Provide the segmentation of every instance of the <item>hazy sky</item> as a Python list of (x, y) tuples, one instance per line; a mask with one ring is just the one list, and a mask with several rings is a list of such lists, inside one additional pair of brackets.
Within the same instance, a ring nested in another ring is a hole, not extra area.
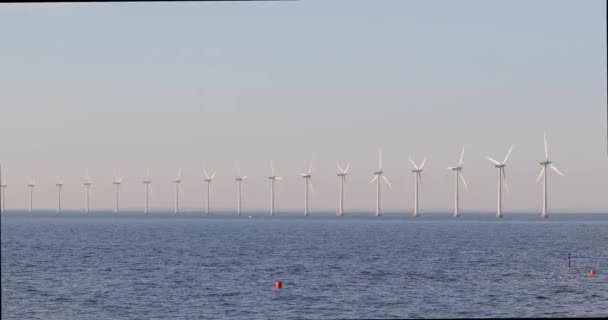
[(539, 211), (541, 185), (535, 181), (543, 156), (543, 131), (547, 130), (550, 156), (566, 176), (549, 175), (549, 206), (552, 211), (608, 211), (608, 159), (606, 151), (606, 1), (334, 1), (199, 3), (0, 4), (0, 161), (8, 181), (7, 208), (28, 207), (27, 175), (36, 179), (35, 208), (56, 207), (55, 176), (64, 176), (64, 208), (83, 207), (83, 175), (88, 167), (93, 179), (92, 208), (113, 207), (112, 171), (125, 175), (120, 206), (137, 209), (143, 206), (143, 178), (149, 166), (153, 180), (152, 207), (173, 207), (173, 184), (169, 181), (183, 168), (183, 207), (203, 206), (202, 167), (218, 172), (213, 187), (213, 207), (234, 208), (236, 199), (235, 160), (240, 160), (243, 174), (248, 175), (244, 188), (244, 209), (268, 209), (270, 160), (274, 160), (278, 171), (288, 182), (277, 185), (276, 210), (302, 208), (304, 180), (298, 175), (313, 160), (311, 208), (336, 210), (337, 198), (336, 160), (352, 163), (345, 198), (345, 209), (371, 210), (375, 203), (375, 186), (369, 182), (377, 165), (378, 149), (382, 147), (385, 171), (394, 188), (384, 193), (383, 208), (412, 210), (413, 180), (408, 159), (429, 158), (423, 175), (422, 210), (452, 209), (453, 179), (447, 167), (456, 164), (461, 147), (465, 146), (464, 171), (470, 190), (461, 197), (462, 210), (494, 211), (496, 200), (496, 170), (484, 157), (503, 158), (510, 144), (516, 145), (507, 168), (510, 193), (505, 194), (504, 211)]

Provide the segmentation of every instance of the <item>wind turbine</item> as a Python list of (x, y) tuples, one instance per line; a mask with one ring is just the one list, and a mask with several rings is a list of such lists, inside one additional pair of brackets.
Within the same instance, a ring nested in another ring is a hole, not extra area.
[(375, 216), (380, 216), (380, 183), (381, 177), (386, 183), (391, 190), (393, 188), (392, 187), (390, 183), (386, 177), (384, 176), (384, 172), (382, 171), (381, 150), (379, 150), (379, 169), (373, 173), (375, 175), (374, 176), (370, 182), (372, 184), (375, 180), (376, 182), (376, 196), (377, 194), (376, 209)]
[(546, 133), (544, 133), (545, 160), (538, 163), (542, 166), (542, 168), (537, 178), (537, 184), (540, 180), (541, 176), (543, 177), (543, 182), (542, 211), (541, 218), (548, 218), (547, 209), (547, 166), (548, 166), (557, 173), (561, 176), (565, 175), (559, 171), (552, 163), (553, 162), (549, 160), (547, 143), (546, 138)]
[(122, 184), (123, 179), (122, 177), (118, 177), (118, 176), (115, 172), (114, 177), (114, 179), (113, 184), (115, 188), (115, 207), (114, 212), (115, 214), (118, 213), (119, 205), (119, 196), (120, 196), (119, 192), (120, 188), (119, 189), (121, 182)]
[(468, 188), (466, 182), (463, 175), (462, 176), (461, 170), (464, 168), (462, 167), (464, 152), (464, 147), (463, 147), (459, 161), (457, 166), (453, 167), (449, 167), (446, 169), (451, 170), (453, 170), (455, 175), (454, 177), (455, 179), (455, 200), (454, 217), (460, 217), (459, 208), (459, 177), (461, 179), (466, 191), (468, 191)]
[(144, 213), (147, 214), (148, 214), (149, 204), (149, 193), (151, 190), (151, 184), (152, 182), (150, 178), (150, 171), (148, 167), (147, 171), (147, 175), (145, 179), (144, 178), (143, 183), (145, 187), (145, 200)]
[(175, 195), (175, 203), (174, 214), (178, 214), (179, 212), (179, 193), (182, 192), (181, 185), (181, 176), (182, 170), (183, 169), (179, 168), (177, 178), (171, 181), (176, 184)]
[(498, 169), (498, 184), (497, 188), (498, 192), (497, 197), (497, 218), (503, 218), (502, 211), (502, 181), (503, 177), (506, 191), (508, 192), (508, 187), (505, 169), (507, 161), (514, 147), (511, 146), (507, 154), (502, 162), (500, 162), (490, 157), (485, 157), (494, 164), (494, 167)]
[(61, 194), (64, 183), (63, 179), (59, 177), (57, 177), (56, 180), (56, 185), (58, 193), (58, 199), (57, 210), (57, 214), (61, 213)]
[(305, 190), (304, 197), (305, 201), (304, 212), (305, 216), (309, 216), (309, 209), (308, 192), (309, 186), (314, 193), (314, 189), (311, 182), (310, 181), (311, 177), (312, 163), (312, 161), (309, 166), (309, 169), (300, 175), (305, 179)]
[(30, 189), (30, 200), (29, 213), (31, 214), (33, 210), (33, 193), (35, 185), (35, 181), (32, 179), (28, 177), (28, 183), (27, 185)]
[(414, 206), (414, 210), (413, 217), (418, 217), (419, 215), (419, 187), (421, 187), (422, 182), (421, 173), (425, 164), (426, 160), (426, 156), (420, 165), (421, 166), (417, 166), (411, 158), (410, 161), (414, 168), (414, 169), (410, 171), (414, 173), (415, 181)]
[(336, 164), (339, 171), (337, 174), (337, 176), (340, 181), (339, 194), (338, 209), (337, 216), (343, 216), (343, 209), (344, 191), (345, 179), (350, 167), (350, 163), (349, 165), (348, 162), (344, 170), (342, 168), (336, 160)]
[(271, 183), (271, 198), (270, 215), (274, 217), (274, 207), (275, 187), (275, 181), (278, 180), (280, 181), (285, 180), (281, 177), (276, 175), (272, 159), (270, 163), (272, 172), (272, 176), (268, 177)]
[(239, 216), (241, 215), (242, 189), (242, 185), (247, 176), (241, 176), (241, 173), (239, 165), (237, 160), (237, 176), (235, 180), (237, 183), (237, 194), (238, 198), (237, 203), (237, 215)]
[(5, 190), (7, 187), (7, 183), (5, 178), (2, 174), (1, 169), (1, 165), (0, 167), (0, 186), (1, 192), (0, 199), (1, 197), (0, 213), (4, 213), (5, 211), (5, 205), (6, 201), (5, 194)]
[(206, 214), (209, 215), (210, 213), (210, 185), (214, 178), (216, 174), (216, 172), (212, 172), (214, 173), (210, 176), (209, 176), (207, 171), (205, 170), (207, 169), (203, 169), (203, 172), (205, 176), (204, 182), (208, 183), (207, 184), (207, 189), (206, 208)]
[(86, 172), (84, 184), (85, 188), (85, 206), (86, 214), (89, 214), (90, 210), (90, 189), (93, 182), (89, 174), (88, 170), (87, 168)]

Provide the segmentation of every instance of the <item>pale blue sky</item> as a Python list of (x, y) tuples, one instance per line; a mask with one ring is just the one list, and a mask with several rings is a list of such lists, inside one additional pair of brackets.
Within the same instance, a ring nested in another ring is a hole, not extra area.
[(452, 208), (452, 176), (445, 168), (456, 163), (462, 144), (465, 148), (464, 173), (471, 191), (461, 195), (462, 210), (493, 211), (496, 199), (496, 171), (484, 157), (502, 158), (511, 144), (516, 146), (507, 169), (511, 192), (505, 195), (504, 211), (537, 211), (540, 207), (540, 186), (534, 182), (543, 156), (542, 133), (547, 130), (551, 157), (567, 177), (549, 176), (550, 211), (608, 211), (608, 161), (606, 155), (606, 28), (605, 1), (318, 1), (239, 3), (110, 3), (94, 4), (0, 5), (0, 160), (8, 178), (7, 207), (27, 208), (27, 175), (37, 179), (35, 207), (55, 207), (55, 175), (65, 176), (64, 207), (82, 208), (84, 168), (89, 168), (94, 181), (92, 207), (109, 209), (113, 204), (112, 174), (115, 168), (125, 176), (121, 206), (135, 208), (143, 206), (143, 175), (150, 166), (154, 190), (151, 207), (172, 207), (173, 187), (169, 180), (183, 167), (184, 207), (202, 206), (202, 165), (219, 172), (214, 183), (214, 206), (232, 208), (235, 202), (234, 163), (238, 159), (246, 176), (244, 208), (267, 209), (269, 160), (274, 158), (278, 172), (288, 180), (277, 188), (277, 210), (302, 208), (303, 180), (298, 175), (312, 158), (315, 192), (311, 200), (313, 209), (336, 209), (335, 160), (352, 163), (346, 192), (345, 209), (372, 210), (375, 201), (374, 186), (369, 183), (377, 162), (377, 149), (382, 148), (386, 174), (394, 186), (383, 198), (384, 208), (411, 210), (413, 182), (408, 158), (428, 157), (422, 200), (423, 211)]

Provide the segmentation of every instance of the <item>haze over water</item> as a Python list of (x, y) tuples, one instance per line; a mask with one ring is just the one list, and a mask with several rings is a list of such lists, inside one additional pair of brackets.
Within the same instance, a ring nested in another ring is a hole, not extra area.
[[(2, 319), (196, 319), (226, 317), (240, 319), (312, 319), (422, 317), (527, 317), (600, 316), (608, 314), (608, 295), (605, 263), (608, 258), (608, 216), (603, 214), (556, 214), (543, 221), (535, 214), (507, 214), (500, 221), (491, 214), (464, 214), (460, 219), (454, 219), (447, 213), (424, 214), (416, 220), (406, 215), (387, 214), (379, 218), (364, 216), (338, 218), (314, 213), (309, 217), (279, 212), (273, 219), (261, 211), (251, 214), (254, 218), (220, 215), (205, 217), (191, 214), (175, 217), (166, 212), (144, 217), (137, 212), (112, 217), (109, 213), (86, 216), (81, 212), (60, 215), (36, 212), (31, 216), (12, 212), (2, 217), (1, 232), (2, 260)], [(577, 258), (572, 260), (572, 273), (565, 272), (568, 252)], [(592, 277), (582, 275), (588, 268), (597, 268), (598, 274)], [(272, 289), (275, 280), (284, 281), (283, 290)]]

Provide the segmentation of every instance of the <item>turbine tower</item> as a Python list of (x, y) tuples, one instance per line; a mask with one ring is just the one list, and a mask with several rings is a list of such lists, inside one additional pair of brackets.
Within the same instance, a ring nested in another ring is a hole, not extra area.
[(5, 202), (6, 204), (5, 190), (7, 187), (7, 183), (5, 178), (2, 174), (1, 169), (1, 165), (0, 167), (0, 190), (1, 188), (0, 199), (1, 203), (0, 208), (0, 213), (4, 213), (5, 211)]
[(64, 183), (63, 179), (59, 177), (57, 177), (56, 180), (56, 185), (58, 193), (57, 192), (58, 197), (57, 210), (57, 214), (60, 214), (61, 212), (61, 194)]
[(149, 204), (149, 193), (151, 190), (151, 184), (152, 182), (150, 178), (150, 172), (148, 167), (147, 171), (147, 175), (145, 179), (144, 178), (143, 183), (145, 187), (145, 199), (144, 214), (148, 214)]
[(207, 169), (203, 169), (203, 172), (205, 176), (204, 182), (208, 183), (207, 184), (207, 188), (206, 207), (206, 214), (209, 215), (210, 213), (210, 185), (214, 178), (216, 174), (216, 172), (212, 172), (214, 173), (210, 176), (208, 174), (206, 170)]
[(454, 177), (455, 179), (455, 197), (454, 199), (455, 203), (454, 213), (453, 217), (460, 217), (459, 208), (459, 177), (462, 182), (464, 186), (466, 191), (468, 191), (468, 189), (465, 178), (464, 177), (461, 172), (463, 168), (462, 164), (463, 162), (464, 151), (464, 147), (463, 147), (459, 161), (457, 166), (453, 167), (449, 167), (446, 169), (451, 170), (453, 170), (455, 175)]
[(183, 169), (179, 168), (177, 178), (171, 181), (176, 184), (175, 193), (175, 203), (174, 214), (178, 215), (177, 214), (179, 213), (179, 193), (182, 191), (181, 186), (181, 176), (182, 170)]
[(120, 188), (120, 184), (122, 183), (123, 179), (122, 177), (118, 177), (118, 176), (115, 172), (114, 177), (114, 179), (113, 184), (115, 188), (115, 205), (114, 212), (115, 214), (118, 213), (119, 207), (119, 196), (120, 196), (119, 192)]
[(272, 159), (270, 163), (271, 167), (272, 175), (268, 178), (270, 181), (271, 190), (270, 207), (270, 215), (274, 217), (274, 208), (275, 188), (275, 181), (278, 180), (280, 181), (285, 180), (281, 177), (276, 175)]
[(413, 170), (410, 170), (414, 173), (415, 181), (414, 204), (414, 208), (413, 217), (418, 217), (419, 215), (419, 187), (421, 187), (422, 182), (421, 173), (425, 164), (426, 160), (426, 156), (420, 165), (421, 166), (417, 166), (411, 158), (410, 161), (414, 168)]
[(85, 188), (85, 206), (86, 214), (89, 214), (90, 210), (90, 189), (93, 182), (90, 177), (88, 170), (86, 170), (85, 180), (83, 184), (84, 184)]
[(237, 176), (235, 180), (237, 183), (237, 216), (241, 216), (242, 202), (242, 184), (244, 180), (245, 180), (247, 176), (241, 176), (241, 173), (239, 165), (237, 160), (236, 168), (237, 166)]
[(502, 181), (503, 177), (506, 191), (508, 192), (508, 187), (505, 169), (507, 161), (514, 147), (511, 146), (507, 154), (502, 162), (500, 162), (490, 157), (485, 157), (494, 164), (494, 167), (498, 169), (497, 203), (497, 218), (503, 218), (502, 209)]
[(35, 185), (35, 181), (33, 179), (29, 178), (28, 177), (28, 182), (27, 186), (29, 187), (30, 191), (30, 198), (29, 213), (31, 214), (33, 210), (33, 193)]
[(542, 211), (541, 218), (548, 218), (547, 209), (547, 166), (548, 166), (557, 173), (561, 176), (565, 176), (551, 163), (553, 162), (549, 160), (547, 143), (546, 138), (546, 133), (544, 133), (545, 160), (538, 163), (542, 166), (542, 168), (537, 178), (537, 183), (539, 182), (541, 177), (543, 177), (543, 184), (542, 207)]
[(386, 183), (391, 190), (393, 188), (392, 187), (390, 183), (386, 177), (384, 176), (384, 172), (382, 171), (381, 150), (379, 150), (379, 169), (373, 173), (375, 175), (374, 176), (370, 182), (372, 184), (375, 180), (376, 182), (376, 193), (377, 197), (376, 206), (375, 216), (380, 216), (380, 183), (381, 177)]
[(339, 192), (338, 209), (337, 216), (343, 216), (343, 209), (344, 191), (345, 179), (351, 165), (347, 163), (346, 168), (343, 170), (341, 166), (339, 164), (336, 160), (336, 164), (339, 171), (337, 174), (337, 176), (340, 182)]
[(305, 179), (304, 202), (304, 215), (307, 216), (309, 215), (309, 206), (308, 193), (309, 187), (314, 193), (314, 189), (311, 182), (310, 181), (311, 178), (312, 162), (311, 162), (308, 170), (301, 174), (299, 175)]

